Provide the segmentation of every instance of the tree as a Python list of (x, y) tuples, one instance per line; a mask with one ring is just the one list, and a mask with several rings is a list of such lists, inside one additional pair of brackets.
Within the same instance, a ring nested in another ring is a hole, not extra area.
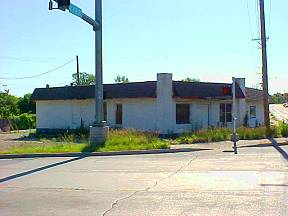
[(7, 92), (0, 92), (0, 118), (8, 118), (19, 113), (19, 110), (17, 105), (18, 99), (16, 96), (11, 95)]
[(288, 95), (286, 94), (276, 93), (271, 96), (272, 102), (274, 104), (282, 104), (288, 102)]
[(129, 83), (129, 79), (127, 77), (118, 75), (115, 79), (114, 78), (115, 83)]
[(192, 78), (186, 77), (188, 78), (186, 78), (181, 81), (186, 82), (200, 82), (200, 79)]
[[(89, 74), (84, 72), (80, 72), (80, 81), (79, 85), (90, 85), (95, 84), (95, 76), (93, 74)], [(75, 74), (72, 74), (72, 81), (74, 85), (78, 85), (77, 78), (77, 73), (73, 73)]]
[(30, 113), (35, 114), (36, 112), (36, 108), (35, 104), (31, 99), (31, 94), (29, 93), (27, 94), (26, 94), (22, 97), (19, 98), (17, 104), (20, 111), (20, 113)]

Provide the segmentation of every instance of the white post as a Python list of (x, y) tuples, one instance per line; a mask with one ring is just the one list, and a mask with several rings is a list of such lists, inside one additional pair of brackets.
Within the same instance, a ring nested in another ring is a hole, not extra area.
[(233, 99), (232, 106), (232, 113), (233, 129), (232, 139), (234, 146), (233, 144), (234, 152), (236, 155), (237, 153), (237, 142), (238, 140), (236, 132), (236, 122), (237, 118), (236, 111), (236, 80), (234, 76), (232, 79), (232, 101)]

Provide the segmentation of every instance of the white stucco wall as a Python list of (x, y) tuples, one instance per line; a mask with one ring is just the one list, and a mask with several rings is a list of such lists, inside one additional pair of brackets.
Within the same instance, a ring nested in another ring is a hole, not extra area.
[(157, 116), (156, 109), (156, 98), (144, 98), (142, 99), (125, 99), (111, 100), (107, 101), (107, 117), (108, 124), (112, 127), (119, 127), (119, 125), (116, 125), (116, 104), (122, 104), (122, 110), (123, 114), (122, 119), (122, 123), (121, 128), (133, 128), (141, 130), (145, 130), (156, 131), (157, 129), (156, 120)]
[[(141, 130), (156, 131), (163, 134), (172, 133), (182, 133), (186, 131), (190, 131), (201, 128), (208, 128), (208, 105), (209, 107), (209, 120), (210, 126), (219, 126), (220, 104), (230, 101), (207, 101), (203, 100), (171, 99), (170, 106), (161, 106), (161, 103), (157, 102), (156, 98), (143, 98), (141, 99), (131, 99), (107, 100), (107, 118), (108, 124), (112, 127), (118, 127), (120, 126), (115, 124), (116, 114), (116, 104), (122, 104), (123, 108), (123, 124), (119, 127), (126, 128), (133, 128)], [(36, 105), (37, 117), (37, 128), (44, 129), (75, 129), (80, 127), (82, 118), (85, 127), (87, 127), (93, 123), (94, 117), (94, 100), (61, 100), (57, 101), (37, 101)], [(237, 105), (237, 111), (242, 113), (241, 116), (244, 116), (247, 111), (249, 114), (249, 106), (256, 105), (256, 119), (249, 119), (249, 126), (253, 127), (256, 126), (256, 122), (259, 124), (263, 124), (264, 119), (261, 101), (250, 101), (245, 103), (246, 107), (243, 109), (241, 106)], [(190, 124), (176, 124), (176, 104), (180, 104), (178, 103), (190, 104)], [(237, 126), (240, 126), (240, 119), (242, 121), (239, 116), (239, 121)], [(228, 124), (227, 127), (232, 127), (232, 124)], [(166, 110), (165, 113), (161, 111)]]
[(81, 117), (83, 122), (86, 127), (92, 123), (94, 118), (94, 105), (93, 100), (56, 100), (54, 101), (36, 101), (36, 124), (37, 128), (46, 129), (75, 129), (80, 127), (81, 123)]

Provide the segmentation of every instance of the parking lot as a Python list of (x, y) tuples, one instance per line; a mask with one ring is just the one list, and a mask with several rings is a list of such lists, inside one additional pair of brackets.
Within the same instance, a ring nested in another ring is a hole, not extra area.
[(288, 123), (288, 108), (283, 106), (282, 104), (271, 104), (270, 107), (270, 111), (275, 118), (279, 121), (286, 121), (284, 122)]

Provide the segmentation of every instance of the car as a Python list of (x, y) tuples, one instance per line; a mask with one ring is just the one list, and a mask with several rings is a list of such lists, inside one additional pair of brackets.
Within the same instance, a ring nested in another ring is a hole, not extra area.
[(283, 106), (286, 108), (288, 108), (288, 103), (284, 103)]

